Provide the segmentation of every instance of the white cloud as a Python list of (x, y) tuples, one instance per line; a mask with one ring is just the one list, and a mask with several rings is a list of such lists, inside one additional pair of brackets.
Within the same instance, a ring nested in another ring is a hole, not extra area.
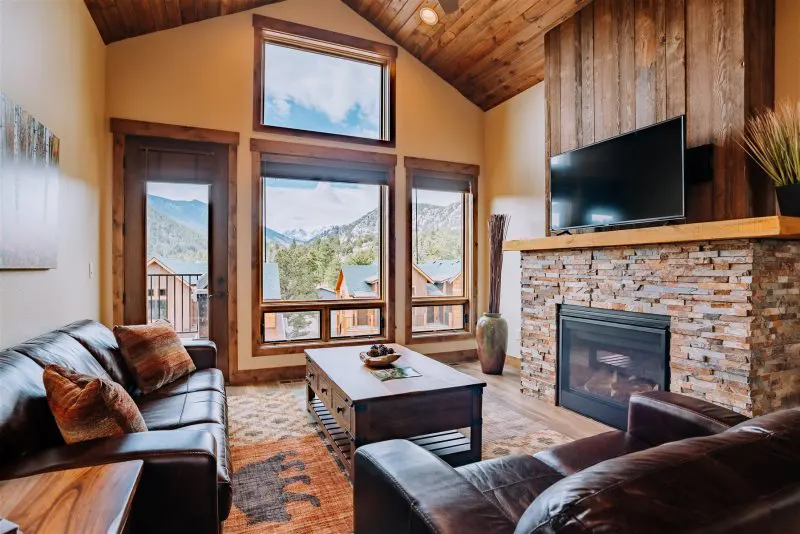
[(278, 106), (275, 113), (285, 117), (291, 101), (301, 106), (321, 112), (334, 124), (343, 124), (351, 111), (358, 105), (363, 120), (377, 129), (380, 123), (381, 77), (381, 68), (370, 64), (269, 44), (265, 52), (265, 85), (268, 97)]
[(268, 179), (265, 195), (266, 226), (280, 232), (296, 229), (312, 232), (330, 226), (350, 223), (379, 206), (379, 186), (361, 185), (344, 187), (325, 182), (316, 182), (316, 188), (288, 187), (282, 186), (279, 180)]

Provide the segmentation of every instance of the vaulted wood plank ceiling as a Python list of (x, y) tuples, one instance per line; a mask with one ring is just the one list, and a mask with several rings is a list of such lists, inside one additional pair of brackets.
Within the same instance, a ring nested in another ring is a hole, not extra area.
[(84, 0), (103, 40), (106, 44), (187, 24), (243, 11), (283, 1), (284, 0)]
[[(544, 79), (544, 34), (588, 4), (593, 0), (461, 0), (458, 11), (447, 14), (436, 0), (342, 0), (484, 110), (488, 110), (536, 84)], [(103, 38), (107, 43), (270, 4), (281, 0), (109, 0), (84, 0)], [(439, 16), (439, 22), (433, 26), (423, 24), (418, 13), (425, 6), (433, 8)]]

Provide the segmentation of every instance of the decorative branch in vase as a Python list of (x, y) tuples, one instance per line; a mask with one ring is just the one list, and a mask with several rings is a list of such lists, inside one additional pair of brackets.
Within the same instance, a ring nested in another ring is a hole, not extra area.
[(478, 356), (481, 364), (482, 371), (487, 374), (502, 374), (505, 362), (508, 339), (508, 323), (500, 314), (500, 299), (503, 256), (503, 242), (506, 238), (510, 219), (507, 214), (492, 214), (489, 218), (488, 227), (489, 231), (490, 267), (489, 310), (478, 319), (476, 332)]

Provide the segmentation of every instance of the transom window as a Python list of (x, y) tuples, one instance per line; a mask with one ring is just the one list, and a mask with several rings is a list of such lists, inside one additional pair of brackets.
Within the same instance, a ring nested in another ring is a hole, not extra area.
[(256, 39), (256, 72), (260, 74), (256, 81), (254, 129), (262, 131), (290, 130), (292, 134), (343, 138), (351, 141), (393, 145), (393, 107), (395, 62), (397, 49), (392, 46), (261, 16), (255, 15)]
[[(392, 302), (391, 265), (388, 258), (393, 246), (387, 235), (395, 156), (377, 155), (378, 163), (371, 161), (373, 155), (357, 151), (308, 147), (281, 142), (259, 141), (260, 151), (255, 188), (259, 205), (256, 232), (259, 263), (254, 281), (258, 286), (254, 305), (255, 353), (263, 355), (302, 351), (310, 346), (393, 340), (393, 322), (386, 302)], [(316, 156), (287, 155), (295, 149), (314, 152)]]
[(408, 191), (411, 207), (408, 235), (411, 278), (408, 283), (406, 339), (466, 336), (472, 331), (472, 312), (476, 295), (475, 264), (475, 192), (479, 168), (473, 165), (459, 164), (414, 158), (404, 158), (408, 180)]

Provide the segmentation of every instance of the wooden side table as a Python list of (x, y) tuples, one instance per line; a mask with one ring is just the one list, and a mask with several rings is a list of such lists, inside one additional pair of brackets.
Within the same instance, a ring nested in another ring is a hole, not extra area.
[(142, 460), (124, 462), (51, 472), (12, 480), (0, 481), (0, 516), (16, 523), (24, 534), (101, 534), (123, 532), (143, 466)]

